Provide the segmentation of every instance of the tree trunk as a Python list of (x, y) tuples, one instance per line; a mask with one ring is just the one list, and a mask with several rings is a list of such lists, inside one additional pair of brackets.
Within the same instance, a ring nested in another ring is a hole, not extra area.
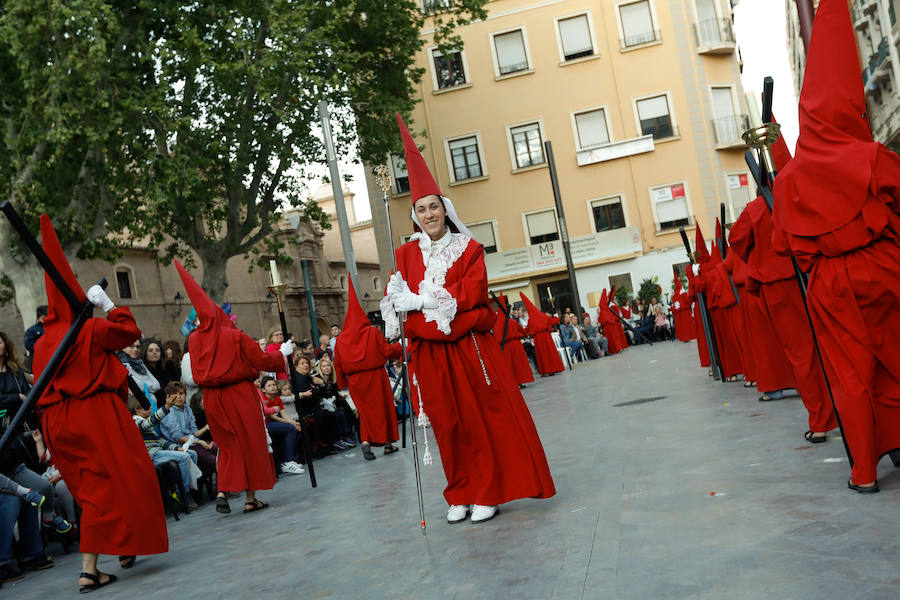
[(15, 304), (21, 316), (25, 330), (35, 323), (37, 307), (46, 303), (44, 271), (30, 253), (24, 262), (20, 262), (10, 253), (11, 239), (15, 234), (5, 218), (0, 217), (0, 271), (9, 277), (13, 281)]
[(220, 305), (224, 303), (225, 293), (227, 289), (228, 285), (226, 270), (227, 266), (227, 259), (223, 260), (221, 256), (207, 256), (201, 255), (201, 262), (203, 269), (203, 274), (201, 285), (213, 301)]

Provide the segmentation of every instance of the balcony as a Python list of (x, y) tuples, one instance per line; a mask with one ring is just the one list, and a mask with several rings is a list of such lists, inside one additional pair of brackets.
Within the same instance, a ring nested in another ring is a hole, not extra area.
[(653, 135), (649, 134), (635, 138), (612, 142), (580, 150), (576, 154), (577, 166), (583, 166), (653, 151), (655, 147)]
[(717, 150), (742, 149), (746, 149), (746, 143), (742, 140), (741, 136), (743, 132), (750, 128), (749, 116), (745, 114), (737, 114), (711, 120)]
[(694, 25), (695, 42), (698, 54), (717, 55), (725, 55), (734, 53), (736, 45), (732, 24), (729, 19), (706, 19)]
[(651, 30), (649, 31), (632, 33), (620, 38), (620, 51), (625, 51), (656, 43), (661, 41), (661, 32), (658, 30)]

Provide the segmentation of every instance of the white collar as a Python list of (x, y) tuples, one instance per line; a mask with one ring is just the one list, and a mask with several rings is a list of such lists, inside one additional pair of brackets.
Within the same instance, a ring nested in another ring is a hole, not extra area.
[(424, 253), (441, 252), (448, 247), (452, 239), (452, 233), (449, 227), (445, 229), (445, 233), (439, 240), (433, 241), (425, 232), (419, 232), (413, 236), (417, 238), (420, 249)]

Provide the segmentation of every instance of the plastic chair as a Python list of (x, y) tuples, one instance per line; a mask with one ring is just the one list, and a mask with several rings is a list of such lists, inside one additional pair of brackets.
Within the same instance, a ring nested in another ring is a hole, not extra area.
[(558, 331), (552, 331), (551, 336), (563, 362), (567, 365), (570, 370), (573, 368), (573, 362), (572, 349), (562, 344), (561, 336)]

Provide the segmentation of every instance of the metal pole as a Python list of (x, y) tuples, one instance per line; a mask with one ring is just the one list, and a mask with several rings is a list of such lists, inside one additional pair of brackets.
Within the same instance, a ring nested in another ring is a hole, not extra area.
[(580, 316), (585, 312), (582, 307), (570, 249), (570, 245), (564, 210), (561, 197), (551, 141), (545, 141), (544, 146), (550, 173), (552, 189), (557, 212), (558, 221), (560, 232), (560, 237), (562, 242), (570, 284), (574, 297), (575, 309), (573, 312)]
[(318, 344), (320, 334), (317, 323), (317, 317), (309, 272), (309, 260), (301, 260), (301, 268), (307, 304), (311, 325), (311, 330), (312, 342), (314, 346)]
[(329, 169), (337, 218), (346, 268), (349, 273), (355, 289), (360, 290), (354, 253), (352, 245), (346, 208), (343, 193), (342, 183), (335, 152), (327, 102), (323, 100), (318, 103), (318, 108), (326, 151), (326, 156)]
[(797, 10), (799, 19), (801, 38), (804, 46), (804, 50), (808, 52), (808, 48), (812, 31), (815, 11), (813, 7), (812, 0), (795, 0)]

